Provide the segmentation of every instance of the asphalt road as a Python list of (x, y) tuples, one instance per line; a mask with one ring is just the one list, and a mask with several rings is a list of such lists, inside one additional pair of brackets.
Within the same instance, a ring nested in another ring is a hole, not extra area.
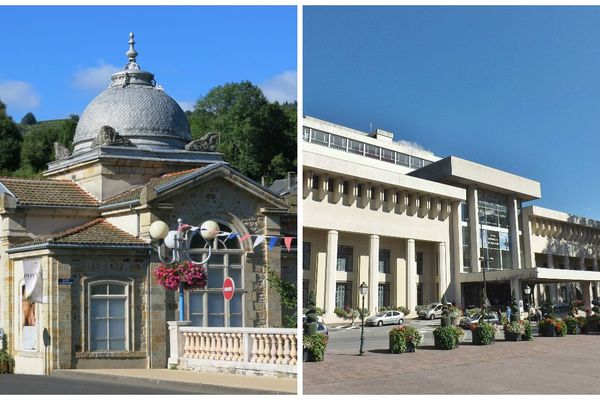
[[(329, 329), (329, 340), (327, 348), (327, 352), (346, 354), (358, 353), (360, 346), (360, 324), (357, 324), (353, 327), (341, 327)], [(388, 348), (389, 342), (389, 331), (396, 325), (385, 325), (381, 327), (365, 327), (364, 332), (365, 339), (364, 346), (364, 351)], [(423, 335), (422, 346), (434, 345), (433, 330), (440, 326), (440, 319), (432, 320), (415, 320), (406, 320), (406, 325), (417, 328)], [(465, 335), (460, 342), (471, 342), (471, 332), (465, 329)], [(503, 332), (499, 328), (496, 338), (503, 339)]]
[(115, 378), (97, 375), (91, 375), (72, 377), (49, 375), (44, 376), (15, 374), (0, 374), (0, 394), (133, 394), (228, 394), (232, 395), (251, 394), (273, 394), (273, 392), (260, 391), (241, 388), (237, 388), (163, 381), (159, 382), (146, 379), (121, 377)]

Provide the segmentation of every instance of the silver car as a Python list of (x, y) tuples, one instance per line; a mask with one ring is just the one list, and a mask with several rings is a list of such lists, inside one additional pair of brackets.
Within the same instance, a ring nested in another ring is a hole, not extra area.
[(432, 320), (436, 318), (441, 318), (443, 310), (443, 307), (442, 303), (432, 303), (424, 307), (419, 311), (418, 316), (421, 319), (428, 319)]
[(404, 313), (397, 311), (384, 311), (376, 314), (376, 315), (369, 317), (365, 321), (365, 325), (380, 326), (387, 324), (404, 324)]

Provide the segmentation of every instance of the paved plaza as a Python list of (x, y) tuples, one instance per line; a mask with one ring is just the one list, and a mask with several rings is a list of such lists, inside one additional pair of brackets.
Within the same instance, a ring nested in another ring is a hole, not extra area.
[(410, 322), (425, 333), (424, 345), (414, 353), (395, 355), (389, 353), (385, 336), (391, 327), (371, 328), (366, 333), (365, 356), (357, 357), (360, 329), (331, 329), (330, 344), (324, 361), (317, 363), (304, 363), (304, 394), (359, 394), (364, 393), (381, 394), (600, 394), (600, 334), (570, 336), (559, 338), (535, 337), (533, 342), (504, 342), (501, 331), (494, 345), (478, 346), (471, 345), (470, 332), (463, 340), (458, 349), (449, 351), (437, 350), (433, 348), (430, 331), (434, 328), (421, 321)]

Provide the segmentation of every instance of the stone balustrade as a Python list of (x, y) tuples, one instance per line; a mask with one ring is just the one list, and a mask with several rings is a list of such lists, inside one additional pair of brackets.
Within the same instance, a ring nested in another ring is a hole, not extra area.
[(193, 327), (189, 326), (189, 321), (169, 322), (171, 345), (171, 356), (168, 363), (183, 369), (222, 370), (245, 373), (253, 371), (265, 373), (296, 375), (298, 359), (297, 329), (265, 328), (215, 328)]

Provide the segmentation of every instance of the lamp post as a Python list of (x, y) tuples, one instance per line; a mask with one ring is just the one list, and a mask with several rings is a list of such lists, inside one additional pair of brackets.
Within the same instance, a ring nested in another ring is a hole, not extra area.
[(527, 310), (528, 312), (531, 306), (530, 296), (531, 292), (531, 288), (529, 285), (525, 285), (524, 288), (524, 292), (526, 296), (527, 302)]
[(365, 296), (368, 292), (368, 286), (364, 281), (359, 287), (359, 291), (362, 297), (361, 316), (361, 323), (362, 321), (361, 327), (360, 346), (359, 355), (362, 356), (364, 352), (363, 350), (364, 342), (364, 306)]
[[(178, 229), (169, 231), (168, 225), (164, 222), (159, 220), (152, 223), (149, 231), (151, 238), (157, 241), (157, 251), (160, 261), (166, 264), (178, 264), (184, 261), (188, 261), (193, 265), (203, 265), (209, 261), (211, 254), (212, 242), (217, 237), (220, 232), (219, 225), (215, 222), (210, 220), (206, 221), (199, 227), (195, 227), (187, 224), (183, 224), (182, 220), (178, 219)], [(202, 262), (196, 262), (191, 259), (190, 254), (190, 245), (193, 237), (199, 230), (201, 235), (208, 243), (208, 256)], [(184, 304), (184, 283), (180, 281), (179, 288), (179, 317), (180, 321), (185, 321)], [(167, 254), (169, 249), (171, 252), (170, 260)]]

